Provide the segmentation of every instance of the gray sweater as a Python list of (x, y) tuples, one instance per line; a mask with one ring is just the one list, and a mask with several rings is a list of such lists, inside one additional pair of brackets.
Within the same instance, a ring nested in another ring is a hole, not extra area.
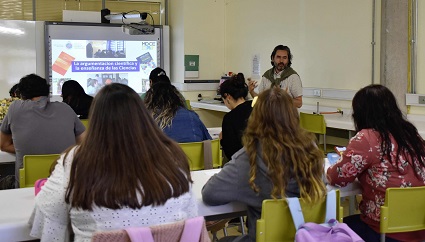
[[(262, 159), (261, 155), (258, 155), (257, 164), (257, 171), (255, 183), (260, 190), (258, 194), (253, 191), (249, 184), (249, 169), (250, 171), (249, 157), (244, 148), (243, 148), (232, 156), (232, 160), (224, 166), (220, 172), (212, 177), (204, 186), (202, 192), (202, 197), (204, 202), (209, 205), (221, 205), (235, 201), (241, 202), (246, 204), (248, 208), (247, 217), (248, 236), (241, 236), (235, 241), (255, 241), (256, 235), (256, 222), (261, 216), (261, 211), (262, 201), (265, 199), (271, 199), (272, 183), (268, 176), (268, 169)], [(295, 180), (291, 179), (288, 184), (286, 190), (286, 197), (299, 197), (299, 189)]]

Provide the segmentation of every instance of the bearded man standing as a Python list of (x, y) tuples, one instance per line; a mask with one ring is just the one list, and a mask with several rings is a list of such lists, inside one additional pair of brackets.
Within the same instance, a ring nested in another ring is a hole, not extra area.
[(260, 82), (257, 86), (257, 82), (249, 79), (249, 91), (252, 97), (256, 96), (261, 92), (269, 88), (278, 87), (282, 89), (287, 91), (289, 95), (293, 98), (294, 105), (299, 109), (302, 105), (302, 83), (300, 78), (296, 71), (291, 68), (292, 61), (292, 55), (289, 47), (281, 45), (277, 45), (274, 49), (271, 55), (271, 63), (273, 67), (265, 72), (262, 77), (261, 84)]

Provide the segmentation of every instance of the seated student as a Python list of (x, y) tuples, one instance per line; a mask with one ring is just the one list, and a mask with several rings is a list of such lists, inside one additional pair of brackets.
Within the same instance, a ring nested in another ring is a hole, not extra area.
[[(332, 185), (345, 186), (358, 178), (362, 188), (362, 200), (359, 207), (361, 214), (349, 216), (343, 220), (360, 236), (366, 241), (379, 241), (380, 213), (380, 206), (384, 204), (386, 188), (395, 187), (425, 186), (425, 144), (414, 125), (406, 120), (398, 106), (395, 98), (389, 89), (381, 85), (370, 85), (358, 91), (352, 101), (354, 123), (358, 133), (350, 141), (339, 162), (329, 168), (327, 172), (328, 180)], [(387, 241), (420, 241), (425, 240), (425, 231), (398, 233), (386, 234)]]
[(87, 119), (91, 103), (92, 103), (93, 97), (89, 95), (86, 94), (83, 88), (77, 81), (73, 80), (68, 80), (63, 84), (62, 89), (62, 94), (63, 102), (69, 105), (74, 111), (80, 119)]
[(237, 238), (233, 241), (255, 241), (256, 235), (256, 222), (261, 216), (262, 201), (266, 199), (288, 197), (300, 197), (313, 204), (322, 199), (326, 194), (326, 188), (322, 179), (324, 159), (323, 155), (315, 144), (315, 136), (300, 128), (297, 109), (293, 104), (293, 99), (283, 90), (279, 88), (271, 88), (259, 94), (257, 101), (252, 111), (243, 139), (244, 148), (234, 154), (231, 161), (226, 164), (219, 173), (213, 176), (205, 185), (202, 191), (202, 197), (204, 202), (209, 205), (221, 205), (234, 201), (238, 201), (247, 204), (248, 208), (247, 222), (248, 234)]
[(187, 159), (184, 153), (175, 142), (170, 139), (159, 129), (136, 92), (126, 85), (114, 83), (103, 87), (95, 97), (89, 117), (91, 124), (86, 137), (80, 146), (73, 147), (61, 155), (53, 172), (37, 196), (34, 211), (30, 221), (32, 225), (31, 235), (45, 241), (65, 241), (67, 237), (67, 229), (70, 224), (75, 235), (75, 241), (90, 241), (94, 232), (155, 225), (174, 222), (197, 216), (197, 206), (196, 199), (192, 193), (192, 182)]
[(20, 93), (18, 87), (19, 84), (15, 84), (9, 91), (10, 97), (13, 98), (20, 98)]
[(189, 110), (185, 107), (185, 103), (181, 96), (180, 92), (171, 84), (167, 76), (163, 75), (158, 79), (163, 79), (153, 85), (148, 91), (144, 100), (147, 108), (149, 110), (161, 129), (171, 138), (177, 142), (181, 143), (190, 142), (198, 142), (209, 139), (212, 139), (205, 126), (194, 111)]
[(242, 134), (246, 127), (248, 119), (252, 110), (252, 101), (244, 101), (248, 93), (248, 88), (245, 82), (244, 74), (240, 73), (231, 77), (231, 79), (227, 80), (220, 85), (220, 93), (225, 105), (232, 111), (224, 115), (222, 126), (221, 138), (220, 142), (224, 153), (228, 159), (231, 159), (232, 155), (242, 148)]
[[(153, 84), (154, 84), (160, 81), (160, 77), (162, 76), (166, 76), (166, 71), (159, 67), (156, 67), (158, 68), (154, 68), (150, 73), (149, 78), (149, 87), (151, 88)], [(143, 93), (141, 96), (142, 99), (144, 100), (146, 96), (147, 93)], [(171, 82), (170, 83), (171, 85)]]
[[(10, 106), (1, 126), (1, 137), (0, 142), (1, 150), (10, 153), (16, 153), (15, 173), (16, 181), (19, 182), (19, 169), (23, 167), (23, 155), (50, 154), (57, 154), (62, 152), (71, 146), (81, 142), (84, 136), (85, 127), (78, 118), (75, 113), (68, 105), (58, 102), (50, 102), (49, 97), (49, 85), (45, 79), (35, 74), (31, 74), (21, 78), (18, 87), (20, 91), (22, 99), (14, 101)], [(18, 182), (15, 187), (19, 187)]]

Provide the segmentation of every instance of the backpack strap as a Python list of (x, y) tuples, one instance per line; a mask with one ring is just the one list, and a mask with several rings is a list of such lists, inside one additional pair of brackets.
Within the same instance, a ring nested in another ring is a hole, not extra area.
[(292, 197), (290, 198), (286, 198), (290, 211), (292, 217), (296, 230), (303, 224), (305, 223), (303, 215), (301, 206), (298, 198), (296, 197)]
[[(294, 198), (286, 198), (292, 217), (295, 227), (298, 230), (302, 224), (306, 223), (305, 222), (303, 215), (301, 206), (297, 197), (292, 197)], [(336, 194), (335, 190), (332, 190), (328, 192), (326, 202), (326, 209), (325, 222), (327, 222), (332, 219), (336, 219)]]
[(200, 216), (200, 217), (191, 218), (185, 220), (185, 224), (182, 235), (180, 241), (181, 242), (193, 241), (191, 242), (199, 241), (204, 223), (204, 218)]
[(204, 169), (212, 169), (213, 167), (212, 151), (212, 147), (211, 140), (205, 140), (201, 142), (203, 142), (204, 158)]
[(129, 228), (125, 229), (125, 230), (130, 238), (130, 241), (133, 242), (154, 242), (153, 236), (149, 227), (132, 227), (134, 228)]
[(336, 194), (335, 190), (332, 190), (327, 193), (326, 207), (326, 211), (325, 222), (327, 222), (331, 220), (332, 219), (336, 219)]

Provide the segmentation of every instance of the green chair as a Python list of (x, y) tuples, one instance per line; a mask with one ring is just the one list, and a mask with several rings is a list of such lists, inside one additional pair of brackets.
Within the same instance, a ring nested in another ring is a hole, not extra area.
[(187, 100), (185, 100), (186, 107), (188, 110), (192, 110), (191, 103), (190, 105), (190, 100), (185, 99)]
[[(222, 151), (220, 148), (220, 141), (217, 139), (214, 140), (208, 140), (201, 142), (179, 143), (180, 146), (187, 156), (189, 161), (190, 168), (193, 172), (193, 170), (199, 170), (215, 168), (221, 167), (222, 163)], [(207, 162), (204, 161), (207, 160)]]
[(89, 120), (87, 119), (82, 119), (80, 120), (85, 127), (87, 129), (89, 126)]
[(55, 161), (59, 158), (60, 154), (50, 154), (46, 155), (25, 155), (23, 158), (23, 168), (21, 168), (19, 172), (20, 176), (20, 188), (29, 187), (33, 187), (36, 180), (43, 178), (47, 178), (49, 175), (50, 168)]
[[(263, 201), (261, 217), (257, 222), (256, 233), (256, 242), (294, 242), (296, 230), (288, 204), (286, 199), (268, 199)], [(313, 205), (307, 204), (300, 198), (300, 202), (305, 222), (323, 223), (326, 215), (326, 199), (323, 199), (323, 201)], [(342, 222), (343, 211), (343, 207), (340, 206), (340, 197), (339, 190), (336, 190), (336, 206), (337, 210), (336, 212), (338, 221)]]
[(300, 123), (301, 127), (309, 132), (320, 135), (323, 135), (323, 147), (319, 146), (319, 148), (323, 150), (325, 154), (326, 153), (334, 150), (332, 149), (327, 150), (326, 137), (326, 124), (324, 116), (320, 114), (313, 114), (300, 112)]
[(386, 189), (385, 202), (383, 206), (381, 206), (380, 219), (381, 242), (385, 241), (385, 234), (389, 233), (408, 232), (421, 230), (425, 230), (425, 186), (420, 187), (396, 188), (390, 188)]

